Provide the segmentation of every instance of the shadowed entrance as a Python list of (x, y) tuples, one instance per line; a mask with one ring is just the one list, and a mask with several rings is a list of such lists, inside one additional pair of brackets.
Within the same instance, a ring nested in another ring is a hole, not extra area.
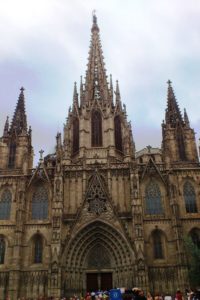
[(96, 221), (89, 224), (73, 235), (68, 243), (63, 256), (65, 267), (63, 275), (63, 285), (65, 293), (69, 295), (75, 293), (84, 293), (88, 290), (105, 289), (109, 289), (115, 286), (134, 286), (135, 274), (134, 276), (135, 263), (135, 259), (133, 251), (131, 247), (121, 233), (110, 225), (101, 221)]
[(86, 283), (87, 291), (90, 292), (99, 290), (103, 290), (103, 291), (112, 289), (112, 273), (87, 273), (86, 276), (87, 276), (86, 281), (87, 279), (87, 285)]

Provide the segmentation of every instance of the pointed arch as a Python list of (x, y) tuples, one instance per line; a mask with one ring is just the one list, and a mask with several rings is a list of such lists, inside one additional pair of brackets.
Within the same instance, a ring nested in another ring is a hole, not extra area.
[(5, 243), (5, 239), (1, 234), (0, 236), (0, 264), (4, 264), (5, 254), (6, 244)]
[(192, 184), (188, 181), (187, 180), (184, 184), (183, 188), (183, 192), (185, 203), (186, 212), (189, 213), (197, 213), (197, 209), (196, 198), (195, 190)]
[(36, 263), (42, 263), (43, 253), (43, 239), (41, 235), (40, 234), (36, 234), (34, 237), (33, 242), (33, 262)]
[(102, 119), (100, 111), (96, 110), (94, 110), (92, 111), (91, 122), (91, 141), (92, 147), (102, 147)]
[(48, 197), (48, 192), (46, 188), (43, 184), (40, 184), (40, 185), (36, 187), (32, 197), (32, 219), (36, 220), (40, 220), (47, 219), (48, 217), (48, 206), (49, 202)]
[(8, 220), (10, 219), (11, 205), (12, 199), (12, 195), (9, 189), (5, 189), (2, 193), (0, 200), (0, 220)]
[(196, 228), (194, 228), (190, 231), (190, 235), (193, 242), (200, 250), (200, 229)]
[(79, 150), (79, 121), (78, 117), (74, 117), (73, 122), (73, 147), (72, 145), (73, 149), (71, 150), (73, 150), (73, 154), (77, 153)]
[(8, 163), (8, 168), (13, 168), (15, 167), (16, 153), (16, 143), (15, 141), (11, 141), (9, 148), (9, 152)]
[(158, 214), (163, 214), (162, 200), (161, 193), (159, 186), (156, 182), (152, 180), (146, 187), (145, 192), (145, 213), (148, 214), (152, 215), (153, 214), (157, 215)]
[(123, 151), (122, 142), (122, 133), (121, 124), (121, 120), (119, 115), (117, 115), (116, 117), (115, 115), (114, 122), (114, 127), (115, 141), (115, 145), (116, 149), (122, 152)]
[(154, 230), (152, 234), (153, 246), (153, 251), (154, 259), (163, 259), (164, 257), (164, 250), (163, 239), (162, 232), (160, 230), (156, 229), (157, 230)]

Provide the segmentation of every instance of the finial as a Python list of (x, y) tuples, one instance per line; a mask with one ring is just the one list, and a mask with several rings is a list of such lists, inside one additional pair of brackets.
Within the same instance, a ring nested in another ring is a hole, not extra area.
[(170, 87), (172, 82), (169, 80), (168, 79), (167, 83), (169, 86)]
[(93, 22), (94, 24), (98, 24), (97, 23), (96, 10), (95, 9), (92, 11)]
[(43, 160), (43, 156), (44, 150), (41, 149), (39, 152), (40, 154), (40, 162), (44, 161)]
[(25, 89), (23, 86), (20, 88), (21, 93), (22, 92), (23, 93)]
[(98, 33), (99, 29), (97, 23), (96, 10), (93, 10), (92, 13), (93, 25), (91, 31), (94, 32), (92, 31), (97, 31)]

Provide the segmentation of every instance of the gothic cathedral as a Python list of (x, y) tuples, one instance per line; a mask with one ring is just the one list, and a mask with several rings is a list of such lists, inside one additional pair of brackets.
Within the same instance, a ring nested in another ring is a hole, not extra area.
[(31, 127), (28, 128), (25, 107), (24, 88), (21, 89), (17, 104), (11, 124), (6, 120), (0, 143), (0, 299), (4, 299), (8, 294), (13, 300), (20, 296), (35, 297), (39, 295), (56, 296), (78, 294), (91, 290), (138, 286), (146, 291), (174, 293), (177, 287), (183, 290), (189, 286), (187, 260), (184, 244), (184, 237), (189, 235), (200, 248), (200, 169), (194, 131), (191, 127), (186, 111), (182, 115), (176, 100), (171, 83), (168, 81), (167, 105), (165, 120), (162, 125), (162, 149), (148, 147), (136, 153), (130, 122), (127, 119), (126, 106), (122, 105), (118, 81), (114, 89), (111, 76), (108, 83), (104, 62), (97, 19), (94, 14), (91, 32), (91, 42), (85, 79), (81, 80), (79, 94), (75, 83), (72, 103), (64, 129), (63, 137), (57, 133), (55, 153), (43, 157), (42, 153), (37, 167), (33, 169), (33, 151), (31, 139)]

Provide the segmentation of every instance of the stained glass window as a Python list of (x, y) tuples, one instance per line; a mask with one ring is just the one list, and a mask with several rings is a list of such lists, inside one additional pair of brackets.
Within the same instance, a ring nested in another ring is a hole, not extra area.
[(33, 195), (32, 200), (32, 219), (39, 220), (47, 219), (48, 217), (48, 193), (45, 187), (41, 185), (37, 187)]
[(4, 190), (1, 196), (0, 203), (0, 220), (6, 220), (10, 219), (11, 204), (12, 196), (11, 192), (7, 189), (5, 190)]
[(102, 120), (100, 112), (96, 110), (95, 109), (92, 113), (91, 127), (92, 135), (92, 147), (101, 147), (102, 145)]
[(147, 186), (145, 192), (145, 202), (146, 214), (163, 214), (163, 209), (162, 205), (161, 194), (160, 189), (157, 183), (153, 181), (151, 181)]
[(34, 263), (42, 263), (42, 259), (43, 245), (42, 237), (40, 235), (36, 235), (34, 241)]
[(13, 141), (10, 145), (9, 153), (9, 157), (8, 166), (10, 168), (14, 168), (15, 164), (16, 148), (16, 143), (14, 142)]
[(184, 197), (186, 210), (187, 213), (195, 213), (197, 212), (196, 197), (195, 191), (193, 185), (188, 181), (186, 181), (183, 188)]
[(5, 241), (3, 237), (1, 235), (0, 238), (0, 264), (4, 264), (5, 252)]
[(200, 250), (200, 230), (196, 228), (194, 228), (191, 232), (190, 234), (193, 242)]
[(162, 235), (160, 231), (158, 230), (154, 230), (153, 235), (153, 242), (154, 254), (154, 258), (156, 259), (160, 259), (164, 258), (163, 251), (162, 239)]
[(73, 154), (74, 154), (79, 151), (79, 120), (78, 118), (74, 118), (73, 123)]
[(115, 134), (115, 146), (117, 150), (121, 151), (123, 150), (122, 147), (122, 139), (121, 124), (120, 116), (116, 116), (114, 120)]

